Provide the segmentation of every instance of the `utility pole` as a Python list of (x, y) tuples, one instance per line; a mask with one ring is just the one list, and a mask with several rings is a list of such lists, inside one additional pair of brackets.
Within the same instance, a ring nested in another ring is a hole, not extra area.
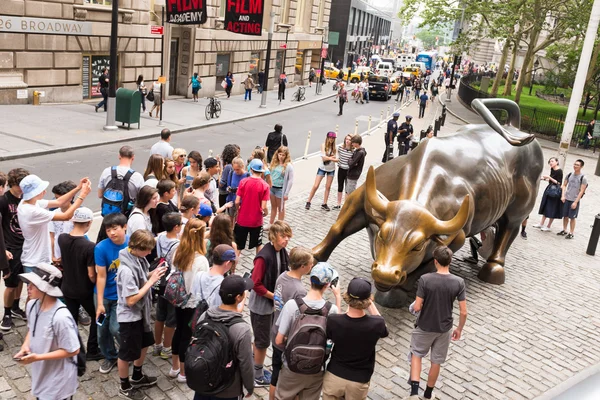
[[(161, 36), (161, 63), (160, 67), (161, 71), (161, 76), (165, 76), (164, 73), (164, 47), (165, 39), (164, 41), (165, 31), (165, 8), (163, 5), (162, 10), (161, 22), (163, 29), (163, 33)], [(161, 102), (159, 112), (159, 121), (158, 126), (160, 127), (164, 126), (163, 121), (163, 116), (164, 100), (166, 96), (167, 89), (165, 84), (161, 83)]]
[(265, 65), (265, 78), (264, 76), (265, 87), (262, 93), (260, 108), (266, 108), (267, 95), (268, 87), (269, 73), (271, 53), (273, 33), (274, 29), (274, 24), (275, 12), (271, 10), (270, 15), (270, 25), (268, 33), (268, 38), (266, 54)]
[(558, 157), (561, 165), (565, 166), (568, 152), (579, 109), (580, 102), (583, 95), (587, 73), (594, 47), (594, 42), (597, 34), (600, 18), (600, 0), (594, 0), (590, 17), (584, 41), (576, 75), (561, 138), (560, 145), (558, 151)]
[(113, 131), (119, 129), (116, 125), (116, 87), (117, 83), (118, 57), (117, 50), (118, 52), (118, 0), (114, 0), (112, 4), (111, 23), (110, 57), (109, 76), (109, 85), (108, 89), (109, 91), (107, 109), (106, 124), (102, 129), (106, 131)]

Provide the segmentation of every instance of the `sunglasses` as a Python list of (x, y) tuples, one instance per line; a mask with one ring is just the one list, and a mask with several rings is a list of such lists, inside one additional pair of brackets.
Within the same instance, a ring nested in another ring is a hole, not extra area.
[(187, 155), (188, 154), (182, 154), (178, 156), (181, 157), (185, 158)]

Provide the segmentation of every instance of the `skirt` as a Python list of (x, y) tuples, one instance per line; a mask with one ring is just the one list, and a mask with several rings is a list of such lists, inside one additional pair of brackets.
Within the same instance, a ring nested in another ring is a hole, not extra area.
[(560, 198), (553, 198), (548, 196), (548, 190), (550, 186), (549, 184), (545, 190), (543, 194), (542, 200), (540, 205), (539, 214), (545, 216), (546, 218), (559, 219), (563, 218), (562, 207), (563, 209), (563, 204)]

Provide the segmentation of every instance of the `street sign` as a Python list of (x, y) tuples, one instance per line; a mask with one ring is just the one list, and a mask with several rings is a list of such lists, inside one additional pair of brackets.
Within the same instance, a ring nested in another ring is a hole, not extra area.
[(280, 43), (280, 48), (285, 49), (287, 49), (287, 45), (286, 43), (282, 43), (281, 45)]
[(333, 46), (337, 46), (339, 43), (339, 32), (329, 31), (328, 43)]
[(321, 57), (322, 58), (327, 58), (327, 48), (322, 48)]
[(163, 35), (164, 33), (164, 26), (150, 26), (150, 33), (153, 35)]

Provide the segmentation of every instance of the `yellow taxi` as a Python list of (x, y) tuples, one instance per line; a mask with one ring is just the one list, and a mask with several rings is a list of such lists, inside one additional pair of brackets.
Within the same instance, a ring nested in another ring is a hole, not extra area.
[(418, 78), (420, 75), (420, 68), (416, 67), (408, 67), (404, 68), (404, 70), (405, 73), (409, 73), (413, 75)]
[(337, 79), (340, 70), (331, 65), (329, 66), (325, 66), (325, 77), (328, 79)]
[[(371, 72), (369, 67), (363, 66), (358, 66), (354, 72), (350, 74), (350, 80), (353, 84), (359, 82), (361, 73), (362, 72), (364, 78), (368, 78), (368, 77), (370, 73)], [(351, 68), (347, 68), (347, 69), (346, 73), (350, 73)]]
[(403, 73), (399, 71), (396, 71), (390, 78), (391, 85), (392, 89), (392, 94), (398, 93), (397, 92), (403, 79)]

